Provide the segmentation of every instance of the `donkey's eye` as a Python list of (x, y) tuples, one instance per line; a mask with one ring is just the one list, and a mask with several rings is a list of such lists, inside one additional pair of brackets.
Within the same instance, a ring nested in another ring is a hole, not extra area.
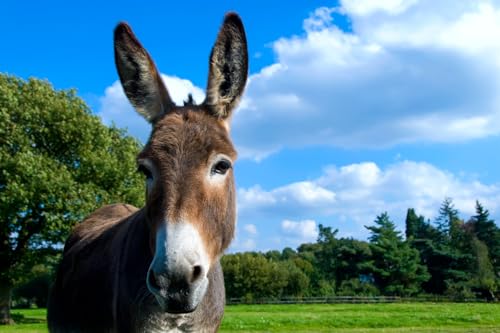
[(218, 174), (223, 175), (227, 173), (227, 171), (232, 167), (231, 162), (225, 159), (222, 159), (214, 164), (211, 171), (212, 174)]
[(140, 164), (138, 167), (138, 171), (144, 174), (145, 175), (147, 180), (152, 180), (153, 178), (152, 172), (146, 167), (144, 165)]

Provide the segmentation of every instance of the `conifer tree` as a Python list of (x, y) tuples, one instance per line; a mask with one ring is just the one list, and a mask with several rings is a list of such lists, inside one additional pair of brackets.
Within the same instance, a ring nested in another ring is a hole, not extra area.
[(497, 227), (494, 221), (489, 218), (489, 211), (482, 206), (477, 200), (476, 202), (476, 215), (473, 216), (471, 220), (475, 234), (480, 241), (484, 242), (487, 247), (489, 254), (494, 270), (500, 278), (500, 228)]
[(418, 293), (421, 289), (421, 284), (429, 278), (426, 268), (420, 262), (418, 251), (410, 247), (408, 243), (404, 241), (400, 233), (396, 229), (395, 224), (390, 220), (389, 216), (386, 212), (376, 217), (375, 225), (366, 227), (371, 233), (369, 239), (373, 257), (373, 265), (372, 267), (375, 283), (384, 295), (397, 295), (406, 296)]

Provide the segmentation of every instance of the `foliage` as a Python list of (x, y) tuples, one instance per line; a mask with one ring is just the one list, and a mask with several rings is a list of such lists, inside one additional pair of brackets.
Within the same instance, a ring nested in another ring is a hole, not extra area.
[(408, 243), (403, 241), (402, 237), (398, 231), (396, 231), (395, 225), (389, 218), (388, 213), (384, 213), (376, 218), (375, 225), (366, 227), (371, 231), (370, 242), (373, 258), (372, 270), (375, 282), (382, 294), (387, 295), (409, 296), (420, 292), (422, 283), (428, 280), (429, 276), (425, 267), (421, 265), (419, 255), (417, 250), (411, 248)]
[(222, 261), (226, 279), (226, 289), (228, 297), (244, 297), (248, 302), (261, 298), (294, 296), (299, 297), (345, 295), (391, 295), (406, 296), (424, 294), (448, 295), (458, 299), (480, 298), (494, 300), (500, 292), (500, 280), (492, 253), (500, 242), (496, 223), (489, 219), (488, 211), (477, 202), (476, 207), (477, 213), (467, 224), (461, 220), (451, 198), (446, 198), (441, 206), (439, 216), (434, 225), (411, 208), (407, 210), (405, 240), (386, 213), (379, 215), (374, 224), (367, 227), (370, 232), (369, 242), (336, 236), (339, 231), (320, 224), (317, 242), (301, 244), (296, 251), (290, 248), (279, 251), (275, 250), (264, 253), (244, 253), (228, 255)]
[(282, 296), (283, 290), (287, 286), (289, 278), (289, 272), (285, 266), (279, 262), (270, 261), (260, 254), (254, 253), (239, 253), (237, 254), (227, 255), (222, 258), (222, 264), (224, 271), (224, 275), (227, 295), (229, 298), (234, 297), (246, 297), (249, 301), (255, 298), (272, 297), (277, 297)]
[(353, 278), (351, 279), (342, 281), (338, 289), (337, 295), (342, 296), (350, 296), (354, 295), (361, 296), (377, 296), (380, 294), (380, 290), (374, 285), (372, 281), (366, 279), (358, 278)]
[(439, 210), (439, 215), (436, 221), (437, 225), (437, 229), (443, 234), (441, 235), (449, 236), (454, 233), (454, 229), (458, 220), (459, 220), (458, 214), (458, 210), (455, 208), (451, 198), (447, 197), (443, 202)]
[(288, 260), (282, 263), (284, 269), (288, 270), (288, 280), (286, 284), (283, 289), (282, 294), (288, 296), (294, 296), (301, 297), (306, 296), (309, 288), (310, 279), (292, 260)]
[(27, 273), (17, 278), (15, 284), (16, 286), (13, 291), (13, 299), (12, 303), (14, 307), (23, 308), (36, 306), (37, 307), (46, 307), (48, 299), (50, 285), (52, 284), (56, 267), (60, 259), (60, 254), (58, 253), (54, 255), (47, 254), (43, 256), (39, 256), (37, 261), (27, 260), (22, 264), (28, 266), (21, 269)]
[(500, 277), (500, 228), (497, 227), (494, 221), (489, 218), (489, 212), (476, 200), (476, 215), (472, 216), (471, 222), (473, 230), (478, 240), (482, 241), (486, 245), (488, 252), (495, 274)]
[(48, 82), (35, 79), (25, 80), (0, 73), (0, 161), (0, 283), (3, 287), (0, 300), (10, 294), (10, 287), (32, 266), (27, 263), (48, 251), (58, 251), (72, 226), (96, 208), (105, 204), (120, 201), (141, 205), (143, 200), (143, 181), (135, 171), (135, 157), (141, 145), (118, 128), (104, 126), (74, 91), (56, 91)]

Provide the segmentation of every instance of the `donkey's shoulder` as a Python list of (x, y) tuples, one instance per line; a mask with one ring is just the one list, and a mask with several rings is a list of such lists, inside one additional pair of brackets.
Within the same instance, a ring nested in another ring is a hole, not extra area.
[(112, 205), (103, 206), (92, 213), (84, 220), (74, 227), (68, 240), (65, 246), (65, 252), (69, 250), (74, 244), (82, 241), (87, 242), (92, 240), (102, 235), (114, 226), (127, 220), (131, 216), (139, 210), (139, 209), (131, 205), (125, 204), (110, 204)]

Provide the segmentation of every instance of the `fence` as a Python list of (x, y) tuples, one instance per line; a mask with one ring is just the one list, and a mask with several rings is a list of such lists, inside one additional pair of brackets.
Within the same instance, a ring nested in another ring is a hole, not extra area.
[(259, 298), (255, 299), (249, 298), (230, 298), (225, 302), (229, 305), (248, 304), (324, 304), (347, 303), (387, 303), (410, 302), (484, 302), (488, 301), (484, 299), (472, 298), (462, 299), (444, 296), (434, 296), (429, 296), (409, 297), (387, 296), (341, 296), (319, 297), (285, 297), (276, 299), (270, 298)]

